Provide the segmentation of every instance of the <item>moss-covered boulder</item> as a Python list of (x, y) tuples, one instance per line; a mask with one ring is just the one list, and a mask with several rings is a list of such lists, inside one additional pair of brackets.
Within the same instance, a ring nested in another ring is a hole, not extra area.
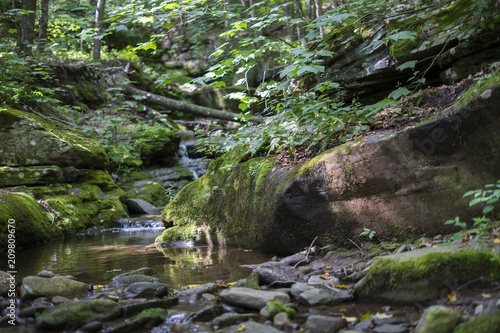
[(462, 315), (458, 312), (449, 307), (441, 306), (432, 306), (425, 310), (425, 311), (415, 330), (415, 333), (452, 333), (457, 325), (463, 320)]
[(0, 159), (0, 165), (15, 167), (20, 166), (56, 165), (61, 166), (77, 166), (81, 168), (104, 168), (108, 163), (108, 158), (103, 148), (98, 142), (60, 124), (29, 113), (6, 107), (0, 107), (0, 139), (2, 143)]
[(384, 257), (376, 261), (370, 268), (366, 276), (355, 285), (356, 296), (361, 299), (403, 304), (421, 303), (444, 297), (454, 288), (480, 277), (496, 281), (500, 280), (500, 259), (491, 252), (483, 252), (470, 249), (466, 246), (455, 245), (422, 249)]
[(0, 192), (0, 248), (6, 252), (8, 239), (8, 234), (14, 232), (16, 242), (16, 246), (27, 244), (33, 244), (51, 238), (51, 239), (64, 236), (62, 232), (57, 226), (53, 224), (51, 216), (31, 195), (21, 192)]
[(494, 333), (500, 331), (500, 315), (484, 315), (486, 316), (481, 316), (460, 325), (456, 327), (453, 333), (471, 333), (475, 332)]
[(44, 329), (55, 330), (65, 329), (70, 330), (74, 330), (92, 321), (107, 321), (119, 317), (121, 314), (121, 308), (115, 301), (101, 299), (99, 300), (91, 300), (67, 303), (61, 304), (48, 311), (44, 312), (36, 318), (36, 325)]
[[(331, 149), (303, 164), (292, 167), (277, 167), (273, 158), (251, 158), (248, 152), (235, 150), (212, 162), (208, 173), (185, 187), (163, 211), (162, 220), (178, 226), (205, 226), (203, 231), (213, 242), (221, 241), (231, 245), (258, 248), (271, 252), (294, 253), (308, 246), (317, 235), (317, 244), (348, 244), (348, 238), (356, 237), (366, 228), (373, 230), (380, 239), (402, 240), (424, 234), (433, 235), (453, 232), (453, 228), (442, 223), (458, 215), (466, 221), (482, 213), (479, 208), (468, 206), (462, 195), (469, 190), (480, 188), (500, 178), (500, 142), (499, 129), (500, 74), (496, 73), (488, 76), (469, 90), (451, 107), (443, 110), (430, 120), (404, 130), (375, 133)], [(175, 231), (168, 230), (156, 240), (161, 243), (166, 238), (171, 239)]]
[(0, 167), (0, 187), (7, 187), (23, 185), (47, 185), (53, 183), (60, 183), (65, 181), (62, 169), (56, 166), (36, 166), (34, 167)]

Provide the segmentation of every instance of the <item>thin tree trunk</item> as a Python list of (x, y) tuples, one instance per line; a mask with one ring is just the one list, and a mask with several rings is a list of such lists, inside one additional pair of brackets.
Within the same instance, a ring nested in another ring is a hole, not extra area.
[(94, 37), (93, 44), (93, 61), (96, 62), (100, 62), (101, 60), (100, 52), (101, 50), (101, 41), (102, 37), (101, 35), (103, 32), (102, 23), (104, 15), (104, 12), (106, 0), (98, 0), (97, 2), (97, 6), (95, 18), (95, 23), (96, 33), (100, 35), (96, 37)]
[[(123, 86), (126, 92), (130, 94), (144, 96), (146, 102), (152, 104), (160, 105), (167, 108), (178, 111), (206, 117), (224, 120), (233, 121), (238, 114), (219, 110), (197, 105), (183, 102), (162, 96), (138, 89), (129, 84)], [(248, 122), (260, 123), (262, 122), (262, 118), (258, 116), (253, 116)]]
[(47, 40), (47, 33), (48, 21), (49, 17), (48, 14), (49, 8), (49, 4), (50, 0), (42, 0), (41, 5), (41, 13), (39, 29), (39, 36), (38, 40), (37, 53), (40, 54), (44, 52), (45, 47)]
[(18, 37), (16, 46), (16, 50), (19, 55), (31, 55), (31, 48), (34, 42), (35, 38), (35, 22), (36, 16), (37, 0), (23, 0), (23, 9), (29, 11), (28, 14), (24, 14), (22, 15), (20, 28), (18, 33)]

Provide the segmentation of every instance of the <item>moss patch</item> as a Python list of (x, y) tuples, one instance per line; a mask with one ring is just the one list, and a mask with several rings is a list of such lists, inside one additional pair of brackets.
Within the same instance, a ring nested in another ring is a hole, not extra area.
[(295, 310), (285, 305), (279, 301), (272, 301), (267, 304), (270, 313), (274, 316), (279, 313), (284, 312), (292, 319), (295, 318), (296, 313)]
[(500, 315), (484, 315), (486, 316), (481, 316), (475, 319), (460, 325), (456, 327), (453, 333), (465, 333), (488, 332), (500, 332)]
[(191, 241), (195, 240), (198, 236), (198, 227), (194, 224), (190, 223), (182, 226), (176, 226), (166, 229), (161, 235), (156, 238), (155, 243), (168, 244), (179, 241)]

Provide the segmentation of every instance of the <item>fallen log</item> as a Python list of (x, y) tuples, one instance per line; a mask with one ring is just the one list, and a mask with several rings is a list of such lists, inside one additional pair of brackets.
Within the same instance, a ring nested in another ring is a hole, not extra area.
[[(176, 100), (145, 91), (136, 88), (130, 84), (127, 84), (122, 87), (128, 94), (143, 96), (147, 104), (148, 103), (158, 105), (177, 111), (189, 113), (205, 117), (231, 121), (234, 121), (238, 114), (230, 112), (227, 112), (198, 105), (188, 103)], [(262, 123), (262, 117), (257, 116), (253, 116), (248, 122), (258, 123)]]

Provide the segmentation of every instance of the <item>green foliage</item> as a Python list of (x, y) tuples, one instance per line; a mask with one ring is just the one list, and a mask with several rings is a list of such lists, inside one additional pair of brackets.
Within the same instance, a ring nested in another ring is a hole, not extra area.
[(368, 229), (369, 228), (363, 228), (363, 232), (360, 233), (360, 236), (367, 236), (370, 240), (375, 236), (376, 232), (376, 231)]
[(461, 222), (458, 216), (451, 220), (447, 220), (444, 224), (449, 225), (453, 225), (462, 229), (462, 231), (454, 233), (453, 240), (457, 240), (468, 235), (475, 235), (475, 239), (480, 239), (481, 237), (489, 235), (492, 229), (499, 226), (498, 215), (495, 214), (495, 205), (498, 201), (500, 197), (500, 180), (498, 180), (496, 184), (489, 184), (485, 185), (485, 189), (472, 190), (465, 193), (463, 197), (474, 196), (474, 198), (469, 203), (469, 207), (480, 204), (484, 205), (482, 213), (485, 214), (481, 217), (473, 218), (473, 228), (467, 229), (467, 223)]

